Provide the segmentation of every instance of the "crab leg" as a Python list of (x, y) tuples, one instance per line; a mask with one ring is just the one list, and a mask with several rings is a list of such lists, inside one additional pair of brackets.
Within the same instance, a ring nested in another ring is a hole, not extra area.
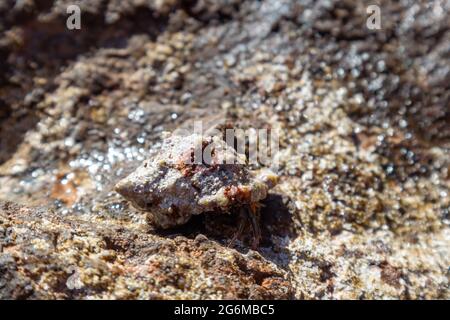
[(258, 204), (256, 203), (252, 203), (254, 204), (250, 204), (249, 209), (247, 209), (247, 216), (251, 223), (253, 234), (252, 248), (253, 250), (257, 250), (261, 239), (261, 231), (259, 221), (259, 211), (260, 209)]
[(247, 214), (246, 215), (245, 209), (241, 208), (239, 210), (239, 224), (238, 229), (234, 235), (233, 236), (228, 245), (228, 247), (231, 247), (236, 240), (241, 236), (243, 232), (245, 227)]

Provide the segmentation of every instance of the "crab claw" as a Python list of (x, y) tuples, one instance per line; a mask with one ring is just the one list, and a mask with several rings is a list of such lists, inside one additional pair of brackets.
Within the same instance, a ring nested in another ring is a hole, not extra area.
[(258, 179), (268, 186), (269, 189), (273, 188), (278, 182), (278, 177), (274, 172), (269, 169), (260, 169), (257, 173), (256, 179), (257, 178)]

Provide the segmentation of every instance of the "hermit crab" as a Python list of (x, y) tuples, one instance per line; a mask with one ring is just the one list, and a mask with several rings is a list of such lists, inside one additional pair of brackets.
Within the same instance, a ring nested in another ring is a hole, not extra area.
[[(194, 215), (205, 213), (210, 214), (229, 213), (233, 210), (238, 210), (240, 221), (238, 229), (230, 244), (242, 233), (246, 223), (250, 222), (253, 232), (252, 248), (257, 248), (261, 237), (259, 222), (259, 202), (267, 196), (268, 192), (277, 182), (277, 176), (269, 169), (250, 170), (245, 162), (245, 156), (237, 153), (235, 149), (226, 144), (224, 140), (217, 136), (207, 136), (196, 134), (182, 136), (174, 135), (164, 138), (160, 150), (128, 176), (117, 183), (115, 190), (139, 209), (148, 212), (149, 220), (157, 227), (164, 229), (184, 224)], [(200, 162), (196, 158), (197, 154), (201, 157)]]

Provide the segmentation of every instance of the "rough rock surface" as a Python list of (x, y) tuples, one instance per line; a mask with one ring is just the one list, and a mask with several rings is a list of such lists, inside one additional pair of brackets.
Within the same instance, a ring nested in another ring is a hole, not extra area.
[(289, 298), (293, 293), (292, 285), (285, 279), (286, 272), (262, 258), (260, 254), (253, 252), (244, 255), (220, 245), (199, 234), (193, 240), (182, 237), (167, 238), (150, 234), (137, 225), (129, 224), (125, 226), (119, 223), (99, 218), (79, 219), (66, 219), (48, 211), (32, 210), (9, 203), (3, 203), (0, 213), (1, 248), (0, 265), (0, 298), (31, 298), (38, 299), (85, 298), (130, 299), (171, 298), (175, 297), (188, 299), (221, 298)]
[[(77, 31), (65, 28), (66, 7), (71, 1), (29, 1), (0, 1), (0, 197), (3, 201), (0, 210), (0, 298), (295, 298), (299, 299), (390, 298), (449, 299), (450, 233), (450, 66), (447, 58), (450, 48), (450, 4), (446, 1), (377, 1), (382, 11), (382, 29), (368, 30), (366, 7), (374, 1), (309, 0), (217, 1), (133, 1), (99, 0), (81, 1), (82, 29)], [(161, 232), (150, 228), (141, 214), (113, 191), (114, 184), (134, 170), (148, 155), (148, 150), (160, 144), (162, 131), (172, 131), (195, 119), (205, 119), (224, 111), (238, 128), (280, 128), (280, 182), (269, 194), (262, 209), (262, 241), (258, 252), (249, 249), (244, 238), (232, 249), (226, 245), (236, 226), (232, 216), (195, 216), (185, 226)]]

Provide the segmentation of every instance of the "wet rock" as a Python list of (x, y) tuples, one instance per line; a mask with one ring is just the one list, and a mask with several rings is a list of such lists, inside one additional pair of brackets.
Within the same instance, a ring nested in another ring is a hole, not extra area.
[(33, 298), (37, 299), (72, 298), (104, 298), (113, 299), (138, 298), (142, 299), (155, 298), (192, 298), (199, 299), (222, 298), (244, 298), (288, 299), (292, 297), (293, 290), (286, 278), (286, 271), (265, 260), (258, 254), (242, 254), (199, 236), (194, 239), (179, 237), (170, 239), (142, 232), (136, 225), (130, 224), (125, 227), (107, 220), (96, 219), (95, 224), (78, 216), (61, 217), (42, 209), (25, 207), (3, 202), (0, 208), (0, 266), (1, 276), (0, 298)]
[[(448, 85), (449, 4), (439, 0), (422, 3), (380, 1), (383, 28), (371, 31), (365, 27), (368, 1), (240, 1), (107, 1), (80, 2), (87, 32), (72, 32), (65, 29), (66, 1), (0, 2), (0, 199), (27, 205), (4, 204), (0, 214), (0, 297), (5, 298), (299, 298), (316, 299), (363, 298), (448, 299), (450, 181)], [(194, 215), (186, 225), (162, 232), (150, 228), (141, 214), (113, 190), (114, 185), (132, 172), (162, 144), (164, 131), (174, 131), (196, 120), (205, 120), (225, 112), (237, 128), (280, 128), (279, 183), (264, 200), (261, 215), (263, 230), (259, 252), (250, 251), (245, 237), (236, 242), (235, 250), (227, 247), (227, 241), (236, 229), (233, 215)]]

